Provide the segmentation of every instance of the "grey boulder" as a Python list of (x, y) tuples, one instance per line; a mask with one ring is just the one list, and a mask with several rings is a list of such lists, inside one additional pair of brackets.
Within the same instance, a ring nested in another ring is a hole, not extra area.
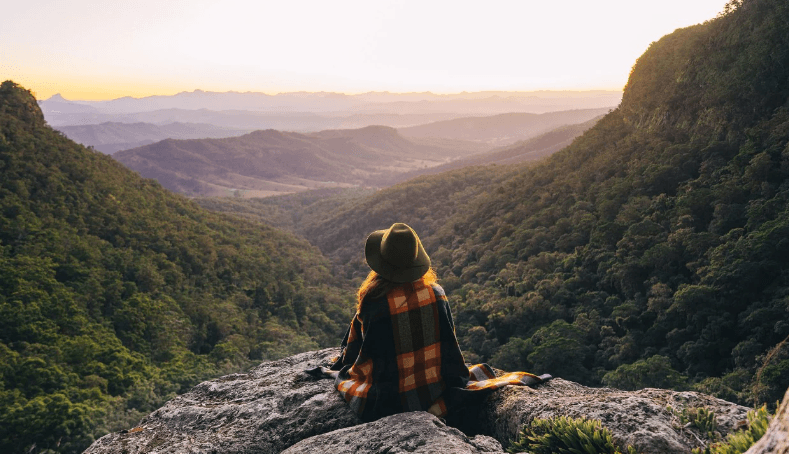
[(715, 413), (721, 436), (745, 424), (747, 408), (699, 393), (651, 389), (630, 392), (607, 388), (590, 388), (558, 378), (534, 388), (510, 387), (494, 392), (485, 402), (477, 415), (470, 415), (474, 431), (483, 434), (472, 438), (425, 412), (403, 413), (363, 425), (334, 388), (332, 380), (313, 378), (304, 373), (305, 369), (328, 363), (339, 352), (337, 348), (299, 354), (285, 359), (264, 363), (243, 374), (233, 374), (202, 383), (147, 416), (134, 428), (102, 437), (86, 450), (87, 454), (123, 453), (127, 454), (224, 453), (251, 454), (314, 452), (348, 453), (399, 452), (418, 452), (501, 453), (522, 427), (533, 419), (563, 415), (599, 419), (621, 445), (634, 445), (642, 454), (685, 453), (708, 442), (698, 430), (681, 423), (678, 415), (684, 410), (703, 407)]
[(87, 449), (84, 454), (113, 453), (137, 454), (142, 453), (174, 454), (193, 453), (236, 453), (275, 454), (301, 440), (316, 435), (362, 423), (334, 389), (332, 381), (315, 379), (305, 374), (304, 369), (328, 363), (330, 358), (339, 354), (338, 349), (326, 349), (321, 351), (304, 353), (276, 361), (263, 363), (244, 374), (234, 374), (201, 383), (188, 392), (177, 397), (146, 417), (133, 429), (103, 436)]
[(403, 453), (428, 454), (499, 454), (504, 452), (500, 443), (493, 438), (482, 435), (470, 438), (457, 429), (449, 427), (439, 419), (426, 412), (411, 412), (386, 417), (376, 421), (311, 437), (296, 444), (285, 450), (282, 454), (309, 454), (323, 452), (334, 454), (369, 454), (386, 453), (390, 454)]
[(556, 416), (595, 419), (611, 431), (614, 438), (621, 446), (632, 445), (641, 454), (676, 453), (690, 453), (693, 448), (704, 446), (710, 442), (698, 429), (681, 422), (679, 416), (683, 410), (703, 408), (714, 412), (719, 432), (722, 436), (743, 425), (746, 420), (748, 408), (697, 392), (686, 392), (649, 388), (637, 391), (625, 391), (609, 388), (591, 388), (557, 378), (537, 388), (509, 387), (494, 393), (486, 402), (481, 415), (480, 426), (483, 432), (503, 441), (515, 439), (521, 427), (535, 418), (545, 419)]

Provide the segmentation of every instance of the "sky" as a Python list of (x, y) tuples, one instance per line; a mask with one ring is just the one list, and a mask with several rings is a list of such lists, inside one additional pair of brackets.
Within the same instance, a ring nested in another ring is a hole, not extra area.
[(508, 91), (622, 89), (635, 61), (651, 43), (676, 29), (710, 20), (723, 10), (727, 0), (513, 0), (507, 1), (423, 0), (411, 1), (359, 0), (259, 0), (255, 1), (159, 0), (30, 0), (7, 2), (0, 17), (0, 81), (10, 79), (33, 91), (40, 100), (58, 93), (71, 100), (93, 100), (173, 94), (191, 90), (256, 92), (323, 91), (358, 93), (370, 91), (456, 93), (463, 91), (504, 90)]

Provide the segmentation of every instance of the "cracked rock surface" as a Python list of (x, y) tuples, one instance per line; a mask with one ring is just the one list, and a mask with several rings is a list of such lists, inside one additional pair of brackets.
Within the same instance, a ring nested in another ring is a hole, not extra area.
[(321, 452), (336, 454), (418, 453), (431, 454), (504, 454), (501, 444), (493, 438), (482, 435), (470, 438), (457, 429), (448, 426), (438, 418), (426, 412), (411, 412), (386, 417), (376, 421), (312, 437), (296, 444), (285, 450), (282, 454), (309, 454)]
[[(243, 374), (234, 374), (201, 383), (144, 418), (135, 428), (104, 436), (87, 449), (86, 454), (192, 453), (196, 454), (225, 453), (248, 454), (328, 452), (333, 453), (501, 453), (523, 424), (534, 419), (561, 415), (599, 419), (621, 445), (634, 445), (642, 453), (687, 453), (705, 443), (703, 434), (693, 427), (683, 427), (677, 414), (682, 410), (703, 407), (715, 413), (719, 432), (723, 435), (745, 423), (747, 408), (699, 393), (649, 389), (631, 392), (605, 388), (590, 388), (557, 378), (536, 388), (509, 387), (495, 392), (487, 399), (476, 418), (472, 415), (473, 429), (482, 434), (472, 438), (425, 412), (402, 413), (363, 425), (334, 388), (332, 380), (311, 378), (303, 370), (328, 363), (330, 358), (339, 354), (338, 348), (300, 354), (280, 360), (264, 363)], [(786, 442), (786, 408), (783, 406), (783, 437)], [(755, 451), (751, 454), (774, 452), (789, 453), (785, 451)]]

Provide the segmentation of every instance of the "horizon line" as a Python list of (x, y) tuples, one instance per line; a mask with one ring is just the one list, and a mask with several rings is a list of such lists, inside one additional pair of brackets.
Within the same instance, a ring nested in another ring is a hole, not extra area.
[(351, 97), (358, 96), (379, 94), (400, 95), (430, 95), (440, 97), (492, 93), (519, 94), (562, 93), (623, 93), (624, 89), (607, 89), (603, 88), (581, 89), (547, 89), (525, 90), (499, 90), (493, 89), (472, 91), (468, 90), (453, 92), (435, 92), (430, 90), (422, 91), (406, 91), (372, 90), (356, 92), (330, 91), (323, 90), (317, 91), (302, 90), (273, 92), (257, 91), (241, 91), (233, 90), (221, 91), (205, 90), (198, 88), (191, 90), (183, 90), (170, 94), (154, 94), (142, 96), (136, 96), (128, 95), (111, 98), (80, 99), (76, 98), (70, 99), (58, 92), (45, 99), (40, 99), (35, 90), (30, 89), (37, 101), (46, 101), (57, 96), (69, 102), (94, 102), (113, 101), (123, 99), (132, 99), (139, 100), (158, 97), (171, 97), (186, 94), (204, 93), (209, 94), (228, 94), (277, 96), (299, 94), (317, 94), (338, 95)]

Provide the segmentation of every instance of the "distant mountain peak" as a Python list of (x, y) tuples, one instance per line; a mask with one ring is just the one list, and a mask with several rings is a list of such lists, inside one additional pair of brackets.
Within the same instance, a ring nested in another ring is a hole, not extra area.
[(40, 126), (45, 124), (45, 120), (42, 112), (35, 98), (30, 91), (23, 88), (12, 81), (8, 80), (0, 84), (0, 114), (9, 115), (18, 119), (24, 124), (28, 124), (36, 126)]
[(389, 126), (381, 125), (370, 125), (365, 127), (357, 129), (361, 132), (386, 132), (392, 134), (397, 134), (397, 129)]
[(61, 102), (65, 103), (70, 102), (70, 101), (66, 99), (59, 93), (58, 93), (45, 100), (48, 102)]

